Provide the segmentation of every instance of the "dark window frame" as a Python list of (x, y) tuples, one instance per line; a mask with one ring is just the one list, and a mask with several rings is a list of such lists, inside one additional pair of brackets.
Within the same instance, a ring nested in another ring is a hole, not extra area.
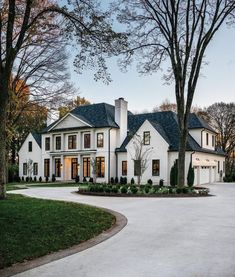
[(208, 147), (209, 143), (209, 133), (206, 133), (206, 144)]
[(61, 136), (56, 136), (55, 139), (55, 149), (57, 150), (61, 150)]
[[(89, 149), (91, 146), (91, 134), (89, 133), (85, 133), (84, 136), (83, 141), (84, 139), (84, 147), (85, 149)], [(86, 139), (89, 138), (88, 140)]]
[[(105, 157), (96, 157), (96, 176), (99, 178), (104, 178), (105, 176)], [(103, 163), (103, 168), (102, 166)]]
[(33, 173), (34, 177), (36, 175), (38, 175), (38, 163), (33, 163)]
[(28, 152), (32, 152), (32, 141), (29, 141), (28, 144)]
[(45, 151), (50, 151), (50, 137), (46, 137), (45, 140)]
[(59, 177), (60, 179), (61, 175), (61, 158), (55, 158), (55, 177)]
[(144, 131), (143, 134), (143, 144), (146, 145), (150, 145), (150, 137), (151, 139), (150, 135), (150, 131)]
[(134, 160), (134, 176), (140, 176), (141, 174), (141, 160)]
[(77, 147), (77, 135), (75, 134), (73, 135), (68, 135), (68, 149), (72, 150), (70, 149), (76, 149)]
[(44, 177), (50, 177), (50, 159), (44, 159)]
[[(152, 176), (160, 176), (160, 159), (153, 159), (152, 162)], [(153, 164), (156, 163), (156, 165)]]
[[(84, 157), (83, 160), (83, 177), (90, 177), (90, 157)], [(86, 164), (86, 171), (84, 165)]]
[[(103, 148), (104, 146), (104, 133), (102, 132), (103, 133), (99, 132), (101, 133), (97, 133), (97, 148)], [(103, 136), (102, 137), (100, 140), (99, 136)]]
[(27, 175), (27, 163), (23, 163), (23, 175)]
[(218, 173), (220, 173), (220, 162), (219, 160), (217, 165), (218, 169)]
[(127, 161), (122, 161), (122, 176), (127, 176)]

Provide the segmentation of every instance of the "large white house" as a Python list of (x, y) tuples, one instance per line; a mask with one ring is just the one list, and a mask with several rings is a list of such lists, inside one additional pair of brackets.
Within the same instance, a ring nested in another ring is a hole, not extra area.
[[(126, 177), (129, 183), (132, 177), (137, 181), (135, 156), (138, 146), (136, 138), (140, 138), (143, 142), (142, 151), (148, 151), (145, 171), (140, 182), (145, 183), (149, 178), (156, 184), (160, 179), (164, 179), (165, 183), (169, 184), (171, 168), (178, 156), (178, 136), (179, 132), (177, 119), (177, 115), (172, 111), (140, 114), (133, 114), (127, 110), (127, 103), (123, 98), (115, 99), (115, 106), (103, 103), (81, 106), (76, 108), (63, 117), (52, 122), (48, 121), (48, 126), (39, 134), (29, 133), (19, 152), (19, 176), (37, 176), (37, 180), (41, 176), (44, 181), (46, 177), (51, 178), (54, 173), (56, 180), (73, 180), (78, 174), (81, 181), (85, 177), (93, 177), (95, 167), (97, 182), (108, 182), (111, 177)], [(189, 132), (186, 156), (186, 176), (190, 162), (195, 169), (195, 185), (219, 181), (224, 173), (225, 157), (223, 151), (216, 148), (216, 132), (206, 123), (195, 114), (191, 114), (189, 120)]]

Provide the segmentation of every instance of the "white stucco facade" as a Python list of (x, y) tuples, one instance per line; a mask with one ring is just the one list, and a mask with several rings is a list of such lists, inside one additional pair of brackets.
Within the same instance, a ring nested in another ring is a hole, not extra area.
[[(146, 133), (148, 136), (147, 143), (142, 145), (142, 151), (148, 153), (145, 157), (146, 162), (145, 169), (141, 178), (141, 183), (146, 183), (148, 179), (152, 180), (154, 184), (158, 184), (162, 178), (165, 184), (170, 184), (170, 170), (178, 156), (178, 152), (171, 150), (171, 142), (166, 138), (163, 128), (151, 120), (146, 119), (142, 120), (131, 139), (128, 127), (128, 115), (127, 102), (122, 98), (115, 100), (115, 107), (105, 107), (105, 117), (112, 110), (113, 114), (104, 125), (110, 125), (101, 127), (92, 125), (86, 118), (86, 113), (80, 119), (79, 115), (68, 114), (47, 128), (47, 131), (41, 134), (41, 144), (38, 143), (33, 135), (29, 134), (22, 146), (19, 152), (19, 175), (26, 177), (29, 173), (22, 169), (29, 160), (38, 164), (37, 175), (31, 174), (39, 179), (40, 175), (44, 181), (47, 176), (50, 180), (54, 174), (57, 181), (63, 181), (72, 180), (78, 175), (82, 181), (85, 176), (87, 181), (90, 177), (96, 178), (96, 182), (109, 182), (111, 177), (126, 177), (129, 183), (133, 177), (137, 183), (137, 177), (134, 170), (135, 150), (136, 144), (135, 137), (141, 138), (142, 142)], [(188, 169), (191, 162), (194, 168), (195, 174), (195, 185), (203, 184), (221, 180), (221, 175), (224, 175), (224, 155), (218, 155), (215, 151), (215, 133), (211, 130), (203, 128), (190, 129), (189, 133), (198, 145), (199, 151), (187, 151), (185, 162), (185, 180), (187, 177)], [(29, 152), (29, 142), (33, 144)], [(94, 118), (101, 115), (94, 113)], [(115, 122), (113, 124), (109, 123), (111, 119)], [(97, 172), (94, 175), (94, 167)]]

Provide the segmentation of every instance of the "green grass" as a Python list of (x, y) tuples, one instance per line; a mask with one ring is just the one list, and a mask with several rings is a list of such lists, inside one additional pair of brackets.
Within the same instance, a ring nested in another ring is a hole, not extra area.
[(6, 187), (7, 191), (22, 189), (24, 189), (32, 187), (79, 187), (77, 186), (83, 187), (87, 187), (86, 183), (85, 185), (76, 183), (35, 183), (19, 182), (14, 182), (12, 183), (8, 183)]
[(85, 205), (58, 201), (46, 200), (25, 197), (18, 195), (8, 195), (7, 200), (0, 201), (0, 268), (9, 266), (17, 262), (21, 262), (51, 253), (80, 243), (94, 237), (103, 231), (111, 227), (114, 220), (114, 216), (100, 209)]

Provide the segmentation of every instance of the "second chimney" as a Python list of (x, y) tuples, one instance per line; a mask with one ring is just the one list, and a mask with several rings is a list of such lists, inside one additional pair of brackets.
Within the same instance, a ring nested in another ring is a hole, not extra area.
[(127, 135), (127, 131), (128, 109), (128, 102), (123, 99), (125, 98), (120, 98), (115, 100), (115, 121), (118, 125), (120, 129), (118, 130), (117, 141), (117, 147), (120, 147)]

